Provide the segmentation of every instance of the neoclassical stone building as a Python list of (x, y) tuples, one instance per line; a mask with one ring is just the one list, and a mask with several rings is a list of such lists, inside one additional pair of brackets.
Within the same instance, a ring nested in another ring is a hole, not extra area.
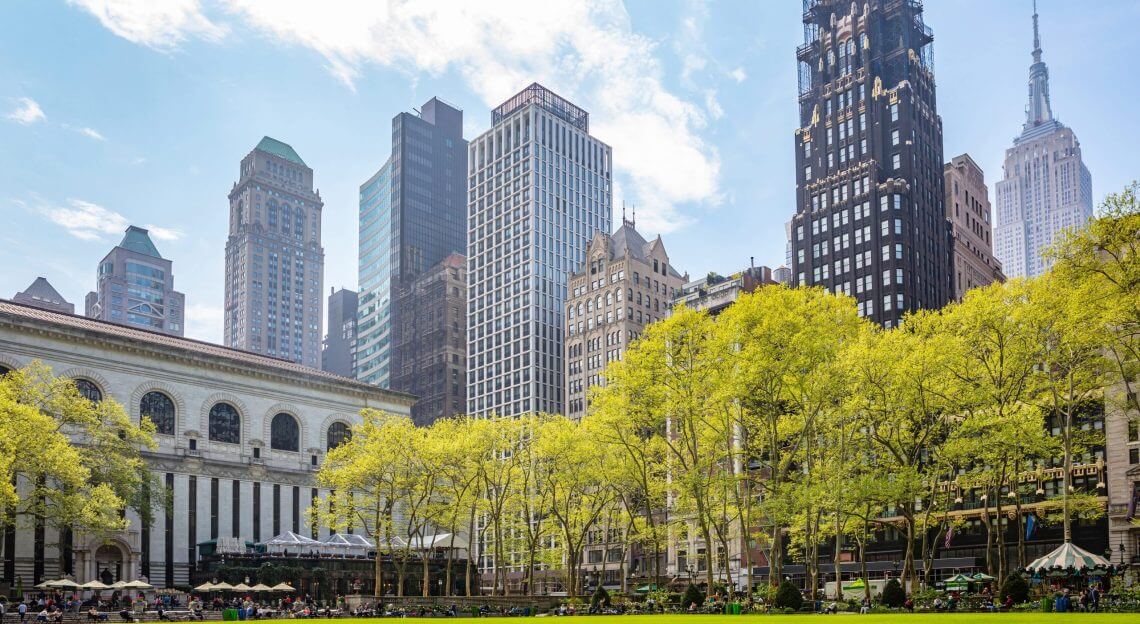
[(120, 401), (136, 420), (146, 413), (158, 427), (158, 447), (146, 456), (156, 476), (171, 494), (169, 506), (156, 500), (152, 522), (143, 522), (137, 513), (129, 511), (130, 529), (110, 538), (87, 536), (36, 523), (32, 518), (17, 518), (16, 527), (3, 531), (0, 584), (21, 582), (25, 587), (69, 573), (81, 583), (93, 579), (129, 580), (144, 576), (157, 587), (186, 586), (201, 541), (232, 537), (259, 543), (287, 530), (326, 538), (329, 529), (310, 525), (307, 514), (312, 501), (325, 494), (315, 486), (315, 473), (328, 449), (343, 441), (364, 407), (408, 415), (414, 398), (279, 359), (207, 343), (36, 308), (0, 299), (0, 374), (38, 360), (50, 366), (55, 374), (72, 377), (89, 399)]

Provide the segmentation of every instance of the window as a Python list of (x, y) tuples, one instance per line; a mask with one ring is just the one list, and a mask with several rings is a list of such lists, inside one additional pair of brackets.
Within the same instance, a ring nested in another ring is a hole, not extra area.
[(900, 155), (896, 153), (892, 155), (892, 163), (893, 169), (897, 170), (900, 169), (901, 165)]
[(1133, 447), (1129, 449), (1129, 464), (1140, 464), (1140, 448)]
[(278, 413), (273, 418), (271, 425), (271, 448), (276, 450), (299, 452), (299, 426), (296, 419), (292, 415), (285, 413)]
[(226, 402), (219, 402), (212, 407), (209, 414), (209, 428), (208, 435), (210, 440), (224, 443), (235, 444), (240, 444), (240, 417), (235, 407)]
[(93, 382), (87, 379), (77, 378), (74, 383), (80, 395), (89, 400), (96, 403), (101, 402), (103, 398), (102, 390)]
[(326, 437), (327, 449), (331, 450), (347, 442), (351, 439), (351, 431), (346, 423), (340, 422), (335, 422), (328, 428)]
[(144, 395), (140, 402), (140, 415), (147, 418), (155, 425), (157, 433), (164, 435), (175, 435), (175, 410), (173, 402), (165, 393), (153, 391)]
[(899, 145), (900, 139), (899, 135), (899, 131), (896, 129), (892, 130), (891, 137), (891, 146), (895, 146)]

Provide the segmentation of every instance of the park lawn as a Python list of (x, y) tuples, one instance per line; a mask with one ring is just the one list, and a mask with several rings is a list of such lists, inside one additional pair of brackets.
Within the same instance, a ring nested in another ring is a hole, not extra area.
[[(1105, 624), (1128, 623), (1135, 624), (1140, 618), (1136, 613), (1066, 613), (1062, 614), (1025, 612), (1021, 613), (996, 613), (912, 614), (906, 613), (857, 615), (850, 612), (827, 617), (817, 614), (793, 615), (773, 615), (751, 614), (738, 616), (681, 614), (659, 615), (590, 616), (570, 618), (570, 622), (585, 624), (791, 624), (810, 621), (817, 622), (828, 622), (834, 619), (853, 624), (877, 624), (902, 622), (918, 624), (972, 624), (978, 622), (991, 621), (995, 624), (1015, 623), (1020, 624), (1062, 622), (1071, 622)], [(477, 618), (481, 624), (519, 624), (534, 619), (513, 617)], [(339, 619), (335, 622), (357, 622), (375, 624), (375, 619)], [(474, 620), (460, 617), (443, 619), (450, 622), (456, 619)], [(556, 618), (563, 623), (567, 618)]]

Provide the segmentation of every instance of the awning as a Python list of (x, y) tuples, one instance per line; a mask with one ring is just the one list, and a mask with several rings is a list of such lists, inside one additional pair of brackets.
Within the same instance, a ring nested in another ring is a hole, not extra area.
[(1064, 576), (1075, 575), (1094, 575), (1103, 574), (1113, 571), (1114, 567), (1104, 558), (1089, 552), (1071, 543), (1064, 543), (1052, 552), (1030, 563), (1025, 569), (1027, 573), (1038, 575)]

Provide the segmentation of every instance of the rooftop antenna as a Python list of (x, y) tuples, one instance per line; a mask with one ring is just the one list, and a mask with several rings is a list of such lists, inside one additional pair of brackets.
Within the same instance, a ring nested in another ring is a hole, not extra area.
[(631, 226), (635, 228), (636, 226), (636, 205), (633, 205), (632, 210), (632, 215)]
[(624, 199), (622, 202), (622, 212), (623, 224), (626, 220), (626, 207)]

